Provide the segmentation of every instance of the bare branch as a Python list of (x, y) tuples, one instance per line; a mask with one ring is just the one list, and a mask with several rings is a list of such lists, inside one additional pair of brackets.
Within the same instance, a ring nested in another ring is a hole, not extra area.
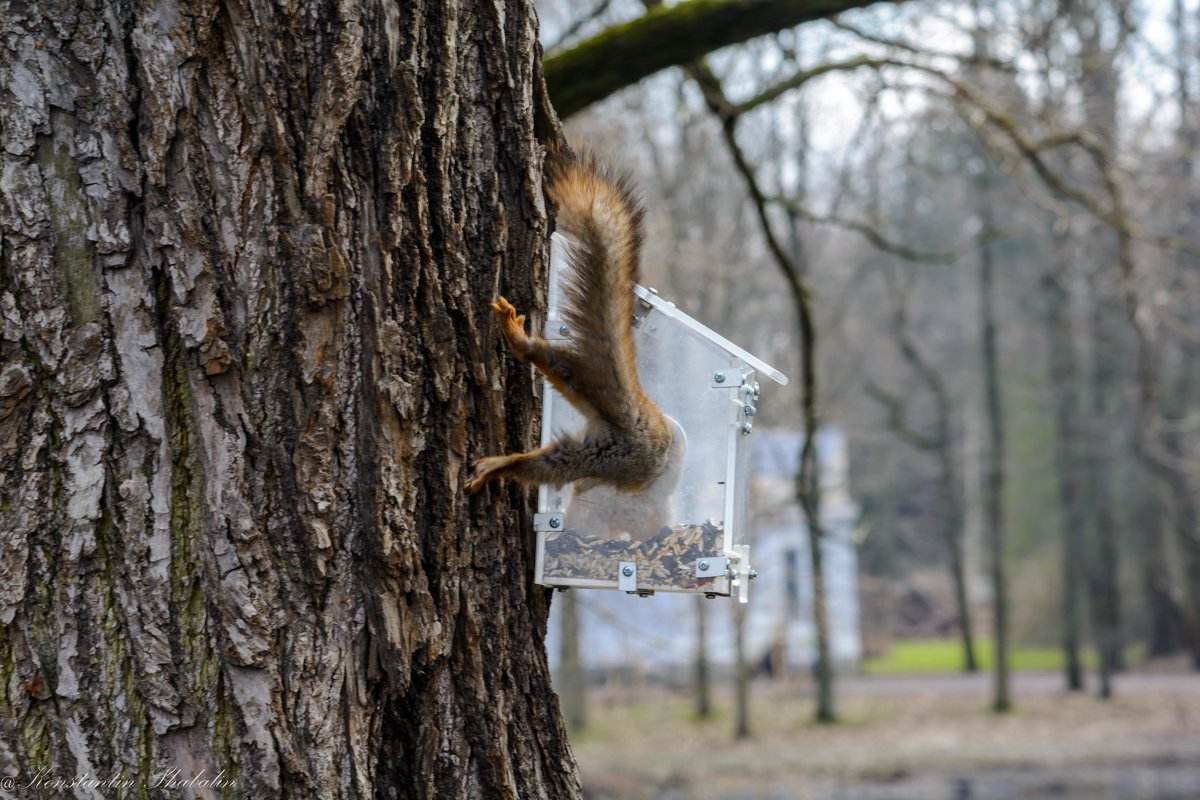
[(947, 51), (938, 51), (925, 47), (918, 46), (902, 40), (888, 38), (872, 34), (845, 22), (839, 16), (831, 19), (829, 23), (865, 41), (927, 58), (954, 59), (964, 64), (986, 67), (1005, 72), (1016, 72), (1015, 67), (1010, 63), (984, 54), (972, 53), (955, 53)]
[(811, 222), (830, 225), (852, 231), (859, 234), (869, 241), (876, 249), (910, 262), (943, 265), (953, 264), (964, 255), (1007, 234), (1002, 230), (990, 230), (982, 232), (964, 244), (946, 251), (920, 251), (887, 238), (876, 228), (864, 222), (846, 219), (834, 216), (818, 214), (791, 199), (782, 197), (770, 197), (769, 202), (781, 205), (801, 218)]
[(546, 48), (547, 53), (553, 53), (561, 49), (564, 44), (577, 34), (586, 25), (602, 16), (612, 4), (612, 0), (601, 0), (592, 11), (575, 20), (559, 38), (556, 42)]
[(918, 431), (907, 423), (906, 404), (902, 398), (883, 389), (872, 381), (868, 381), (865, 386), (865, 393), (886, 409), (889, 429), (899, 438), (918, 449), (926, 451), (934, 451), (938, 449), (940, 444), (936, 438), (929, 436)]
[(547, 89), (559, 116), (565, 118), (627, 86), (668, 67), (687, 64), (721, 48), (854, 8), (872, 4), (875, 0), (687, 0), (671, 6), (656, 6), (638, 19), (615, 26), (562, 52), (546, 58), (543, 63)]

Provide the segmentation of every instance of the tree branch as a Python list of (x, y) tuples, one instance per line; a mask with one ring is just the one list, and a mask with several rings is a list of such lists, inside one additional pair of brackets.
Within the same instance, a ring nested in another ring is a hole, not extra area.
[(715, 50), (810, 21), (829, 17), (846, 10), (872, 4), (877, 0), (687, 0), (672, 6), (657, 6), (637, 19), (611, 28), (565, 51), (546, 58), (543, 65), (548, 92), (559, 115), (564, 119), (617, 91), (665, 68), (690, 63)]
[(571, 24), (555, 42), (545, 49), (547, 53), (553, 53), (562, 48), (564, 44), (577, 34), (587, 24), (597, 19), (606, 12), (613, 0), (600, 0), (597, 6), (590, 12), (574, 20)]
[(874, 227), (862, 222), (838, 217), (818, 214), (790, 199), (782, 197), (770, 197), (769, 201), (780, 205), (801, 218), (811, 222), (830, 225), (852, 231), (861, 235), (877, 249), (909, 262), (945, 265), (953, 264), (964, 255), (1005, 235), (1004, 230), (993, 230), (983, 231), (965, 243), (949, 250), (939, 251), (920, 251), (887, 238)]
[(887, 391), (872, 381), (868, 381), (864, 388), (866, 394), (881, 405), (887, 411), (888, 427), (897, 437), (920, 450), (927, 451), (937, 450), (940, 446), (940, 442), (935, 438), (919, 432), (908, 424), (905, 403), (901, 398)]

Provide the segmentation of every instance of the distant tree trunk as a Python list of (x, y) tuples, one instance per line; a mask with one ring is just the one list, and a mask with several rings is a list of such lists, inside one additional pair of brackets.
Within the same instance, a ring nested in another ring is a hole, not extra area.
[[(807, 258), (795, 213), (789, 213), (790, 233), (787, 253), (775, 237), (766, 214), (764, 201), (749, 165), (745, 163), (743, 173), (747, 176), (759, 210), (760, 221), (781, 270), (788, 278), (797, 314), (798, 336), (801, 351), (802, 413), (805, 430), (798, 462), (795, 496), (803, 511), (810, 554), (813, 598), (813, 619), (817, 650), (815, 673), (817, 688), (817, 722), (833, 723), (837, 720), (834, 689), (834, 674), (828, 606), (828, 591), (824, 566), (825, 533), (821, 511), (823, 490), (820, 460), (817, 443), (820, 429), (819, 400), (817, 385), (817, 333), (810, 292), (804, 280), (807, 269)], [(802, 201), (805, 185), (802, 179), (796, 189)], [(727, 121), (727, 140), (732, 142), (733, 128)], [(808, 142), (802, 141), (800, 146), (803, 152)]]
[[(947, 554), (963, 655), (963, 670), (969, 674), (978, 671), (967, 582), (965, 548), (966, 513), (962, 485), (961, 465), (957, 453), (952, 397), (942, 374), (921, 350), (910, 329), (908, 314), (908, 284), (889, 281), (889, 293), (893, 299), (893, 329), (901, 355), (933, 398), (934, 432), (925, 436), (904, 420), (905, 400), (898, 396), (886, 394), (877, 389), (868, 390), (889, 407), (889, 428), (902, 440), (920, 450), (932, 454), (938, 463), (938, 485), (944, 508), (941, 531)], [(877, 201), (878, 192), (877, 169), (869, 170), (872, 213), (873, 218), (880, 218)], [(914, 193), (905, 191), (905, 224), (914, 224), (912, 211), (916, 206)]]
[(750, 668), (748, 663), (745, 640), (746, 614), (746, 607), (735, 601), (733, 617), (735, 628), (735, 667), (734, 671), (735, 687), (735, 729), (734, 734), (736, 739), (744, 739), (750, 737), (749, 702)]
[[(995, 301), (993, 247), (985, 243), (980, 250), (980, 304), (982, 320), (982, 363), (984, 375), (987, 428), (987, 457), (984, 470), (984, 527), (989, 557), (993, 599), (993, 621), (995, 648), (993, 707), (998, 713), (1011, 709), (1009, 686), (1007, 589), (1004, 560), (1004, 524), (1005, 445)], [(994, 229), (989, 176), (985, 173), (977, 183), (983, 231)]]
[[(1095, 280), (1097, 290), (1092, 299), (1094, 360), (1091, 385), (1092, 407), (1089, 463), (1094, 539), (1090, 580), (1090, 604), (1099, 658), (1100, 696), (1106, 698), (1112, 695), (1112, 674), (1119, 665), (1121, 646), (1119, 611), (1119, 583), (1117, 579), (1117, 525), (1114, 493), (1118, 459), (1113, 435), (1119, 379), (1118, 330), (1119, 313), (1102, 286), (1103, 281)], [(1116, 95), (1118, 82), (1114, 62), (1120, 44), (1105, 40), (1107, 33), (1102, 22), (1107, 12), (1120, 13), (1116, 2), (1107, 10), (1108, 0), (1101, 0), (1094, 8), (1087, 3), (1074, 7), (1073, 22), (1081, 41), (1080, 59), (1083, 100), (1089, 126), (1097, 132), (1107, 153), (1116, 154)], [(1107, 274), (1112, 269), (1104, 260), (1108, 253), (1121, 250), (1110, 246), (1112, 235), (1106, 231), (1098, 231), (1100, 240), (1100, 263)]]
[(1055, 257), (1043, 277), (1046, 305), (1045, 326), (1050, 365), (1050, 384), (1057, 425), (1055, 459), (1059, 499), (1059, 522), (1062, 533), (1062, 618), (1066, 684), (1069, 691), (1083, 690), (1082, 663), (1080, 653), (1082, 634), (1081, 608), (1086, 560), (1086, 516), (1083, 487), (1084, 467), (1081, 455), (1082, 440), (1078, 425), (1083, 411), (1079, 396), (1079, 370), (1071, 323), (1071, 295), (1068, 286), (1071, 258), (1066, 234), (1052, 232)]
[(230, 798), (577, 798), (580, 786), (552, 690), (543, 647), (549, 594), (533, 585), (527, 496), (513, 487), (464, 498), (459, 486), (473, 456), (532, 443), (537, 409), (529, 368), (504, 355), (487, 305), (499, 290), (530, 310), (545, 269), (547, 236), (539, 141), (558, 129), (541, 85), (535, 16), (530, 3), (241, 3), (87, 1), (3, 4), (0, 120), (0, 635), (0, 773), (128, 779), (130, 788), (103, 796), (173, 798), (180, 792), (151, 783), (169, 772), (227, 780), (212, 794)]
[(966, 521), (965, 505), (961, 490), (961, 479), (952, 436), (938, 447), (938, 456), (940, 465), (939, 480), (947, 506), (944, 536), (950, 559), (950, 568), (953, 584), (956, 610), (963, 653), (963, 670), (968, 673), (974, 673), (978, 671), (971, 611), (966, 576), (966, 562), (964, 540)]
[[(1177, 81), (1176, 94), (1180, 123), (1176, 137), (1178, 184), (1185, 195), (1177, 230), (1184, 235), (1191, 235), (1200, 213), (1200, 193), (1196, 186), (1196, 153), (1200, 145), (1200, 125), (1197, 121), (1192, 76), (1200, 60), (1196, 37), (1188, 35), (1187, 11), (1182, 0), (1174, 0), (1173, 10), (1176, 44)], [(1187, 612), (1184, 616), (1193, 666), (1200, 670), (1200, 485), (1186, 469), (1170, 469), (1162, 476), (1173, 501), (1175, 522), (1186, 581)], [(1195, 334), (1200, 328), (1200, 310), (1194, 303), (1183, 319), (1191, 325), (1192, 337), (1178, 343), (1178, 375), (1173, 388), (1169, 412), (1171, 418), (1181, 420), (1200, 403), (1200, 386), (1196, 366), (1200, 361), (1200, 344), (1196, 343)], [(1179, 280), (1177, 289), (1186, 296), (1194, 294), (1200, 281), (1200, 261), (1195, 254), (1180, 250), (1177, 260)], [(1164, 447), (1176, 464), (1187, 463), (1187, 442), (1178, 427), (1164, 436)]]
[(1113, 351), (1117, 346), (1111, 331), (1114, 321), (1106, 297), (1096, 295), (1093, 299), (1093, 324), (1094, 362), (1091, 386), (1093, 427), (1090, 438), (1091, 453), (1088, 460), (1092, 492), (1093, 534), (1091, 574), (1089, 582), (1093, 630), (1099, 654), (1100, 697), (1107, 698), (1112, 695), (1112, 675), (1115, 665), (1114, 649), (1119, 648), (1118, 586), (1116, 579), (1116, 525), (1112, 493), (1114, 488), (1112, 480), (1115, 467), (1111, 441), (1112, 397), (1117, 390)]
[(711, 685), (710, 668), (707, 651), (707, 598), (697, 595), (695, 599), (696, 615), (696, 644), (694, 670), (696, 710), (696, 717), (702, 720), (710, 717), (712, 712), (711, 699)]
[(801, 409), (804, 431), (794, 494), (802, 509), (808, 536), (814, 595), (813, 610), (817, 649), (816, 675), (818, 691), (816, 719), (821, 722), (835, 722), (834, 685), (823, 562), (823, 529), (821, 521), (821, 475), (816, 443), (820, 428), (819, 401), (817, 386), (817, 338), (811, 293), (805, 281), (806, 264), (801, 240), (796, 234), (788, 248), (774, 232), (767, 209), (767, 200), (744, 153), (737, 142), (736, 129), (738, 119), (716, 75), (702, 61), (688, 67), (689, 74), (703, 93), (709, 109), (722, 122), (722, 133), (735, 167), (744, 179), (768, 247), (789, 289), (797, 314), (798, 339), (801, 352)]
[(1165, 503), (1157, 481), (1151, 481), (1142, 496), (1142, 501), (1135, 513), (1143, 531), (1140, 550), (1142, 583), (1149, 620), (1147, 636), (1147, 654), (1149, 658), (1159, 658), (1176, 654), (1181, 650), (1185, 628), (1183, 616), (1172, 592), (1167, 531), (1168, 516), (1165, 512)]
[(561, 707), (569, 730), (573, 732), (581, 731), (587, 727), (587, 676), (581, 657), (580, 647), (581, 635), (578, 595), (575, 590), (559, 594), (558, 598), (561, 629), (560, 635), (559, 682), (561, 689)]

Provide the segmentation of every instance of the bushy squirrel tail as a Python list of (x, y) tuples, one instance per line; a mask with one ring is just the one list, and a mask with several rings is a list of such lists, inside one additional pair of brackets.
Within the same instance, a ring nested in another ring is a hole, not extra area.
[(567, 252), (572, 274), (566, 283), (565, 316), (577, 348), (594, 348), (607, 341), (611, 356), (618, 362), (615, 373), (622, 382), (628, 377), (635, 385), (618, 387), (620, 391), (638, 395), (632, 328), (634, 309), (633, 285), (638, 282), (644, 211), (627, 176), (618, 173), (588, 153), (574, 154), (552, 151), (548, 157), (548, 195), (557, 208), (557, 227), (572, 240)]

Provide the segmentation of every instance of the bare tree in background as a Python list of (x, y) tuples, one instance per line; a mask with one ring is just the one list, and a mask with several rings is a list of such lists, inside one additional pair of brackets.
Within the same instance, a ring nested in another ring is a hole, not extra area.
[(560, 629), (559, 682), (562, 712), (569, 730), (573, 733), (581, 731), (587, 727), (588, 717), (588, 682), (586, 670), (581, 657), (581, 644), (582, 634), (578, 592), (568, 590), (558, 596)]
[(1054, 243), (1054, 258), (1048, 261), (1044, 279), (1045, 307), (1045, 329), (1050, 357), (1049, 375), (1056, 422), (1055, 456), (1059, 498), (1059, 523), (1061, 531), (1063, 640), (1065, 679), (1069, 691), (1083, 690), (1081, 647), (1083, 634), (1082, 613), (1087, 515), (1085, 501), (1083, 438), (1080, 421), (1083, 412), (1080, 396), (1078, 357), (1071, 324), (1071, 283), (1073, 275), (1067, 231), (1054, 228), (1050, 233)]

